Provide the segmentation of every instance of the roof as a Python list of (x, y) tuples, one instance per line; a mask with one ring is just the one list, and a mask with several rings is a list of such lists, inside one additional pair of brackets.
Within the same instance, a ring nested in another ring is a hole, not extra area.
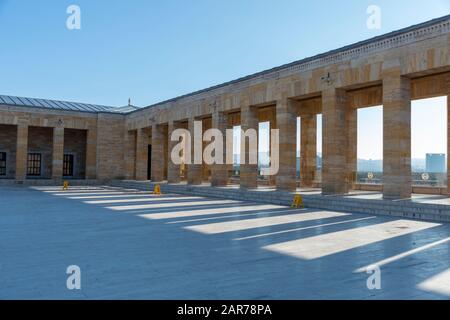
[(125, 105), (127, 106), (119, 107), (114, 109), (115, 112), (126, 113), (130, 113), (132, 112), (140, 109), (139, 107), (132, 105)]
[(82, 112), (98, 113), (102, 112), (109, 113), (127, 113), (138, 109), (137, 107), (129, 106), (119, 108), (110, 106), (99, 105), (65, 101), (55, 100), (41, 99), (21, 97), (5, 95), (0, 95), (0, 104), (13, 106), (28, 107), (73, 111)]

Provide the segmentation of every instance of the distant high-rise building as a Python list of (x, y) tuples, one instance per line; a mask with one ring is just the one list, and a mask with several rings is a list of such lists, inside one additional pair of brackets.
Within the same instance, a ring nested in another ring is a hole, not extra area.
[(441, 173), (447, 171), (445, 170), (446, 164), (446, 158), (445, 154), (426, 154), (426, 170), (427, 172), (436, 173)]

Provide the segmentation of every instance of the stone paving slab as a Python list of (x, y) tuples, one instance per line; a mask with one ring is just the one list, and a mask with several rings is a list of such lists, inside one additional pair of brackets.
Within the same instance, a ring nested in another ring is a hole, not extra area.
[[(432, 221), (445, 222), (450, 222), (450, 198), (437, 195), (414, 195), (412, 199), (402, 200), (383, 200), (381, 194), (376, 192), (358, 191), (353, 191), (349, 194), (345, 195), (322, 195), (320, 189), (300, 189), (296, 192), (281, 192), (274, 189), (265, 187), (256, 189), (242, 190), (238, 186), (216, 187), (211, 187), (209, 183), (197, 186), (182, 184), (170, 184), (164, 183), (160, 186), (164, 192), (191, 195), (196, 196), (215, 197), (240, 200), (269, 203), (284, 205), (291, 205), (295, 194), (301, 194), (303, 198), (305, 206), (309, 208), (382, 215)], [(114, 181), (109, 185), (119, 187), (127, 187), (150, 191), (153, 190), (155, 184), (151, 182), (125, 181)]]
[[(450, 225), (445, 223), (416, 221), (409, 219), (315, 209), (292, 209), (286, 206), (238, 200), (233, 203), (209, 204), (207, 198), (173, 194), (158, 196), (133, 188), (89, 187), (74, 187), (62, 194), (60, 187), (32, 188), (0, 188), (0, 199), (3, 205), (0, 211), (0, 299), (450, 299), (449, 287), (450, 253)], [(121, 200), (131, 200), (114, 204), (125, 207), (134, 203), (136, 195), (148, 197), (148, 204), (173, 202), (173, 207), (115, 210), (108, 209), (111, 191), (121, 193)], [(66, 267), (77, 264), (81, 269), (81, 291), (71, 291), (66, 288)], [(368, 290), (366, 267), (377, 262), (381, 268), (381, 290)], [(72, 195), (83, 193), (82, 199)]]

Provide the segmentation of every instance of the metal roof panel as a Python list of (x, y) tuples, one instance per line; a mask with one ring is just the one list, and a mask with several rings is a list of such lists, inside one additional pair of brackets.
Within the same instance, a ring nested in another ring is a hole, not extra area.
[(55, 100), (33, 98), (23, 97), (4, 95), (0, 95), (0, 104), (3, 104), (16, 106), (33, 107), (62, 110), (95, 113), (99, 112), (118, 113), (124, 113), (121, 108), (115, 108), (117, 107), (99, 105), (89, 104), (74, 102)]

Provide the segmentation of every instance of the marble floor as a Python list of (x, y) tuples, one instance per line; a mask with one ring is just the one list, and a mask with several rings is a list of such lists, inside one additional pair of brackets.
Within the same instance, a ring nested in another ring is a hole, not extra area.
[[(297, 209), (276, 205), (176, 195), (157, 196), (135, 190), (103, 187), (74, 187), (64, 192), (58, 187), (12, 188), (0, 186), (0, 299), (450, 299), (450, 224), (419, 221), (361, 214), (308, 209)], [(68, 290), (66, 268), (72, 265), (80, 266), (81, 274), (81, 290)], [(368, 290), (367, 282), (374, 265), (379, 267), (381, 289)], [(414, 201), (426, 201), (425, 197), (418, 196)], [(348, 196), (363, 196), (360, 192)]]

